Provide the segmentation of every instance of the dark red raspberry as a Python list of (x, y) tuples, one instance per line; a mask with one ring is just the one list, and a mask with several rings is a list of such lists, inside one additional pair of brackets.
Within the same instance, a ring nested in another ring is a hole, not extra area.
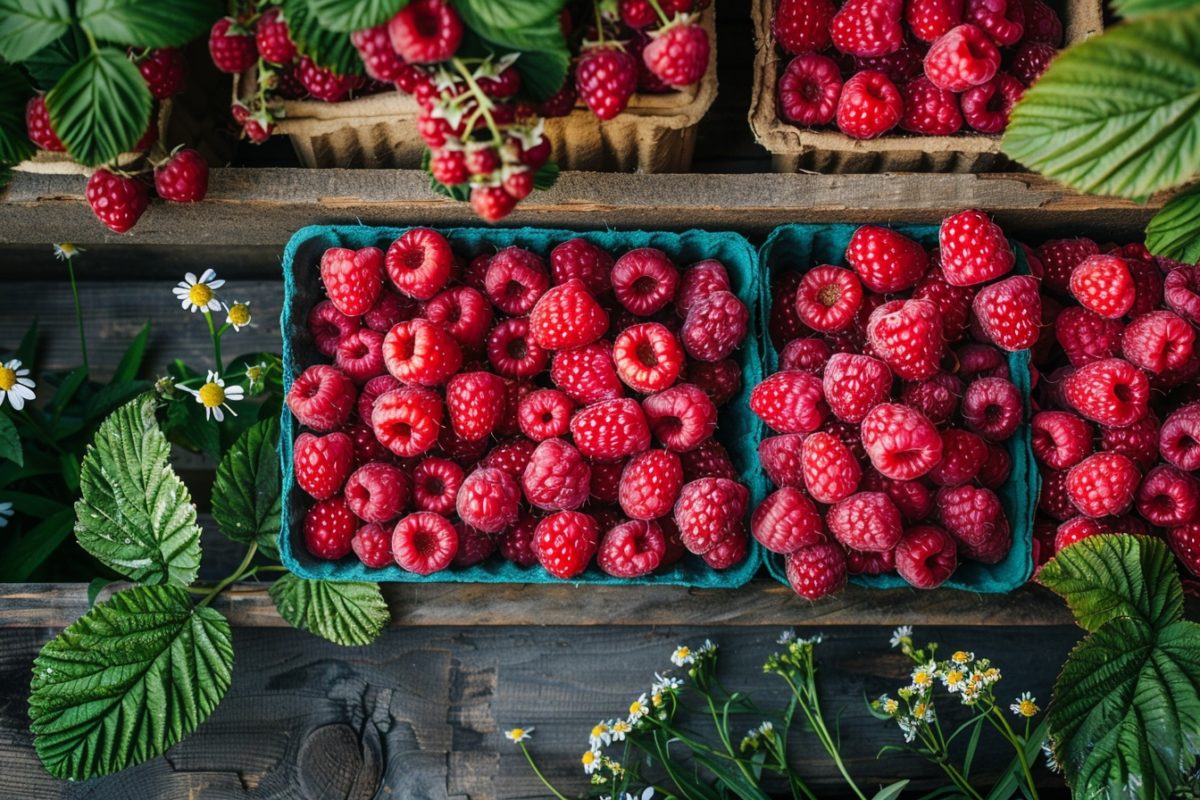
[(973, 24), (963, 24), (953, 28), (933, 42), (924, 59), (925, 76), (937, 87), (954, 92), (962, 92), (985, 83), (992, 79), (999, 69), (1001, 57), (997, 47), (983, 30)]
[(1126, 316), (1136, 318), (1161, 307), (1164, 290), (1164, 282), (1162, 274), (1149, 256), (1144, 259), (1126, 256), (1126, 262), (1135, 287), (1135, 298), (1134, 302)]
[(955, 353), (959, 365), (958, 376), (966, 381), (987, 377), (1003, 378), (1007, 380), (1011, 378), (1006, 358), (1001, 351), (990, 345), (973, 343), (961, 346)]
[(138, 69), (155, 99), (163, 100), (183, 92), (187, 84), (187, 62), (180, 50), (176, 48), (160, 48), (151, 51), (143, 58), (137, 62)]
[(904, 19), (913, 35), (923, 42), (932, 43), (962, 22), (963, 0), (911, 0), (905, 4)]
[(960, 110), (958, 97), (951, 91), (939, 88), (922, 75), (901, 86), (904, 110), (898, 126), (903, 130), (928, 136), (946, 136), (957, 132), (963, 127), (963, 116)]
[(522, 567), (529, 567), (539, 562), (534, 550), (534, 539), (535, 531), (540, 519), (532, 516), (526, 512), (522, 512), (518, 520), (498, 537), (498, 548), (502, 557)]
[[(832, 122), (837, 111), (838, 101), (843, 89), (843, 82), (839, 68), (832, 59), (814, 52), (799, 54), (787, 64), (778, 84), (778, 98), (780, 114), (786, 120), (804, 126), (824, 125)], [(829, 0), (811, 0), (817, 2), (829, 3)]]
[(800, 596), (810, 600), (816, 600), (833, 594), (845, 587), (847, 572), (846, 555), (840, 546), (832, 542), (822, 542), (790, 552), (786, 557), (785, 571), (789, 586)]
[(605, 250), (583, 238), (573, 238), (559, 244), (552, 250), (549, 258), (551, 273), (556, 284), (562, 284), (573, 278), (580, 280), (594, 296), (601, 297), (611, 293), (610, 273), (614, 262), (612, 257)]
[(698, 23), (685, 16), (678, 16), (669, 23), (651, 34), (651, 40), (642, 51), (642, 60), (647, 69), (663, 83), (670, 87), (681, 88), (698, 83), (707, 70), (710, 60), (711, 46), (707, 31)]
[(357, 384), (362, 384), (377, 377), (384, 376), (386, 372), (382, 350), (384, 335), (364, 327), (340, 339), (335, 356), (335, 365)]
[(816, 53), (827, 48), (831, 44), (830, 25), (837, 9), (832, 0), (781, 0), (776, 6), (772, 22), (772, 31), (776, 41), (783, 49), (792, 54)]
[(409, 479), (406, 473), (393, 465), (382, 463), (371, 463), (359, 467), (347, 480), (344, 494), (349, 507), (359, 519), (369, 523), (384, 523), (396, 518), (407, 506), (409, 495)]
[(53, 129), (45, 103), (45, 96), (38, 94), (28, 100), (26, 107), (26, 128), (29, 139), (38, 147), (44, 150), (55, 152), (65, 152), (65, 147)]
[(850, 326), (863, 301), (863, 289), (858, 277), (850, 270), (824, 265), (814, 268), (805, 274), (796, 292), (796, 313), (804, 324), (818, 332), (840, 331)]
[(458, 536), (458, 547), (450, 566), (456, 569), (462, 569), (479, 564), (487, 560), (496, 549), (498, 545), (497, 537), (478, 530), (460, 521), (453, 525)]
[(415, 317), (419, 309), (417, 302), (403, 295), (384, 289), (375, 305), (361, 317), (362, 324), (385, 335), (395, 324)]
[(901, 25), (903, 6), (902, 0), (885, 0), (881, 2), (869, 0), (847, 0), (831, 20), (831, 39), (835, 47), (843, 53), (861, 57), (882, 56), (898, 50), (903, 45), (903, 29)]
[(1000, 441), (1011, 438), (1023, 420), (1023, 402), (1019, 391), (1014, 384), (1002, 378), (981, 378), (968, 385), (962, 403), (962, 416), (968, 427), (975, 432), (992, 441)]
[(537, 445), (533, 442), (522, 438), (516, 438), (495, 445), (479, 462), (477, 466), (498, 468), (519, 480), (528, 464)]
[(596, 555), (597, 564), (604, 573), (621, 578), (634, 578), (649, 574), (661, 565), (666, 551), (666, 541), (660, 528), (654, 521), (631, 520), (620, 524), (608, 530), (601, 539)]
[(1166, 464), (1160, 464), (1147, 473), (1137, 491), (1136, 504), (1138, 513), (1152, 524), (1161, 527), (1175, 527), (1200, 521), (1200, 480), (1188, 473)]
[(356, 405), (356, 409), (360, 419), (366, 424), (370, 426), (375, 401), (379, 396), (394, 389), (400, 388), (401, 384), (392, 375), (379, 375), (368, 380), (361, 388)]
[(534, 451), (521, 477), (521, 484), (527, 500), (535, 507), (549, 511), (575, 510), (588, 500), (591, 471), (589, 466), (575, 448), (563, 439), (549, 439), (540, 443)]
[(779, 370), (786, 370), (798, 369), (807, 371), (819, 377), (823, 376), (826, 364), (833, 354), (832, 350), (829, 344), (823, 340), (811, 338), (793, 339), (787, 344), (779, 354)]
[(1082, 306), (1106, 319), (1119, 318), (1130, 311), (1136, 298), (1136, 287), (1127, 262), (1122, 258), (1113, 255), (1101, 254), (1088, 256), (1073, 269), (1070, 280), (1070, 291)]
[(342, 496), (335, 496), (318, 501), (309, 509), (304, 518), (304, 537), (306, 548), (313, 557), (324, 560), (338, 560), (349, 554), (352, 548), (351, 540), (360, 525)]
[(942, 440), (936, 428), (919, 412), (909, 407), (893, 403), (883, 403), (876, 406), (867, 414), (862, 423), (862, 440), (864, 448), (875, 469), (887, 477), (899, 480), (912, 480), (928, 473), (941, 459), (943, 452)]
[(812, 501), (797, 488), (783, 487), (772, 493), (754, 510), (751, 521), (751, 531), (754, 538), (764, 547), (772, 552), (784, 554), (825, 541), (825, 529), (821, 517)]
[(895, 568), (903, 579), (917, 589), (933, 589), (945, 582), (957, 568), (957, 547), (953, 538), (939, 527), (932, 525), (917, 525), (906, 530), (895, 552)]
[(1055, 291), (1065, 294), (1069, 291), (1070, 277), (1076, 266), (1089, 256), (1099, 254), (1099, 247), (1094, 241), (1084, 238), (1049, 240), (1037, 248), (1036, 254), (1043, 267), (1043, 285)]
[(1181, 470), (1192, 471), (1200, 469), (1200, 403), (1193, 403), (1171, 412), (1162, 426), (1159, 438), (1159, 445), (1162, 457)]
[(876, 293), (893, 293), (912, 288), (925, 274), (929, 265), (928, 255), (918, 243), (906, 236), (888, 228), (867, 225), (857, 229), (851, 237), (846, 249), (845, 258), (867, 287)]
[(798, 315), (796, 305), (796, 294), (804, 274), (790, 270), (776, 273), (771, 279), (772, 304), (768, 322), (768, 329), (774, 346), (779, 350), (791, 340), (807, 333), (806, 327)]
[[(856, 491), (861, 480), (861, 469), (851, 450), (836, 436), (830, 433), (819, 431), (809, 435), (803, 441), (801, 459), (804, 486), (812, 497), (819, 502), (829, 504), (838, 502)], [(774, 458), (781, 458), (784, 454), (773, 454)]]
[(1179, 559), (1193, 576), (1200, 576), (1200, 522), (1172, 528), (1167, 532), (1167, 539), (1173, 551)]
[(964, 542), (960, 542), (960, 557), (988, 564), (998, 564), (1006, 558), (1012, 547), (1013, 538), (1011, 529), (1006, 520), (994, 528), (991, 536), (979, 545)]
[(305, 432), (297, 437), (294, 444), (293, 461), (295, 479), (300, 488), (312, 497), (319, 500), (328, 498), (338, 493), (350, 473), (354, 452), (352, 439), (345, 433), (335, 432), (320, 436)]
[(1180, 265), (1168, 271), (1164, 278), (1163, 296), (1168, 307), (1193, 324), (1200, 325), (1200, 266)]
[(847, 572), (851, 575), (880, 575), (893, 571), (895, 567), (894, 550), (883, 552), (865, 552), (850, 550), (846, 552)]
[(449, 60), (457, 51), (464, 32), (463, 24), (457, 13), (446, 0), (413, 0), (388, 21), (388, 32), (394, 49), (405, 61), (415, 64), (429, 64)]
[(233, 17), (225, 17), (215, 22), (211, 29), (208, 44), (213, 63), (222, 72), (237, 74), (245, 71), (254, 65), (258, 58), (254, 34), (242, 27)]
[(1145, 374), (1124, 359), (1110, 358), (1085, 364), (1066, 378), (1063, 383), (1063, 390), (1066, 401), (1082, 415), (1105, 426), (1122, 427), (1135, 423), (1147, 414), (1149, 399), (1149, 384)]
[(117, 233), (124, 233), (131, 229), (148, 207), (148, 189), (144, 182), (138, 179), (115, 174), (107, 169), (101, 168), (93, 172), (87, 183), (85, 196), (94, 214), (107, 227)]
[(1022, 44), (1013, 57), (1009, 67), (1010, 72), (1027, 87), (1032, 86), (1048, 68), (1058, 52), (1057, 48), (1042, 42), (1028, 41)]
[(459, 545), (459, 535), (449, 520), (438, 514), (422, 511), (408, 515), (398, 522), (392, 533), (392, 551), (395, 561), (401, 568), (419, 575), (428, 575), (448, 568), (456, 555)]
[(485, 438), (473, 440), (467, 440), (457, 434), (451, 425), (442, 425), (438, 435), (437, 446), (442, 454), (454, 460), (466, 468), (477, 465), (487, 451), (489, 440)]
[(550, 285), (546, 266), (540, 257), (530, 251), (516, 247), (507, 247), (491, 257), (485, 276), (485, 291), (495, 306), (508, 315), (516, 316), (529, 313)]
[(975, 290), (971, 287), (954, 286), (947, 281), (938, 260), (933, 259), (929, 270), (914, 289), (913, 298), (927, 300), (933, 303), (942, 315), (943, 334), (948, 342), (957, 341), (966, 332)]
[(1016, 44), (1022, 37), (1024, 30), (1024, 15), (1023, 0), (965, 0), (964, 11), (964, 21), (977, 25), (989, 35), (998, 46), (1004, 47)]
[(933, 493), (920, 481), (901, 481), (888, 478), (869, 468), (864, 475), (859, 487), (864, 491), (882, 492), (888, 496), (899, 511), (905, 522), (913, 522), (925, 519), (932, 515), (935, 507)]
[(830, 409), (839, 419), (850, 422), (861, 422), (873, 407), (887, 400), (890, 395), (893, 376), (885, 363), (869, 356), (837, 353), (830, 358), (824, 371), (822, 382), (824, 398)]
[(391, 453), (378, 442), (369, 424), (365, 424), (360, 421), (346, 426), (343, 430), (352, 439), (354, 454), (354, 463), (358, 465), (391, 457)]
[(611, 343), (604, 341), (599, 341), (577, 349), (555, 352), (551, 363), (550, 374), (552, 383), (577, 402), (584, 405), (619, 398), (625, 390), (613, 364)]
[(749, 310), (737, 296), (727, 291), (718, 291), (699, 298), (691, 306), (680, 332), (680, 342), (689, 356), (701, 362), (717, 362), (729, 357), (737, 348), (746, 336), (749, 319)]
[(613, 46), (585, 47), (578, 60), (575, 71), (575, 85), (578, 95), (599, 120), (611, 120), (625, 110), (638, 85), (638, 63), (627, 51)]
[(680, 457), (684, 473), (685, 482), (689, 482), (705, 477), (719, 477), (734, 480), (738, 479), (738, 473), (725, 447), (714, 439), (707, 439), (694, 449), (681, 453)]
[(1002, 349), (1012, 352), (1028, 349), (1037, 342), (1041, 323), (1041, 304), (1037, 279), (1026, 275), (1008, 277), (982, 288), (974, 298), (973, 309), (977, 321), (988, 339)]
[(890, 78), (881, 72), (868, 70), (856, 74), (846, 81), (838, 101), (836, 120), (839, 130), (854, 139), (870, 139), (880, 136), (897, 125), (903, 113), (903, 97)]
[(1042, 480), (1042, 488), (1038, 500), (1038, 511), (1046, 514), (1060, 521), (1067, 520), (1079, 513), (1071, 502), (1066, 486), (1067, 472), (1043, 467), (1040, 471)]
[(906, 39), (901, 47), (893, 52), (882, 56), (866, 57), (855, 57), (853, 62), (855, 71), (873, 70), (881, 72), (898, 84), (908, 81), (922, 73), (923, 63), (924, 46), (919, 48)]
[(828, 408), (825, 403), (821, 381), (811, 374), (800, 370), (789, 370), (770, 375), (752, 390), (750, 398), (750, 409), (774, 430), (783, 433), (806, 433), (819, 429), (826, 416)]
[(701, 478), (684, 485), (675, 506), (673, 517), (684, 545), (691, 553), (702, 554), (709, 551), (723, 540), (741, 530), (742, 522), (749, 499), (749, 490), (743, 485), (735, 481), (721, 478)]
[(830, 508), (826, 516), (826, 524), (829, 531), (843, 546), (864, 551), (890, 551), (900, 540), (903, 532), (900, 513), (887, 495), (880, 492), (858, 492), (840, 501)]
[(679, 274), (677, 268), (663, 251), (653, 248), (638, 248), (625, 253), (613, 265), (611, 280), (614, 294), (623, 307), (638, 316), (650, 316), (663, 308), (674, 299), (679, 283)]
[(1055, 336), (1071, 364), (1078, 368), (1092, 362), (1113, 357), (1119, 354), (1124, 326), (1116, 319), (1105, 319), (1086, 309), (1079, 307), (1068, 307), (1061, 311), (1055, 321)]
[(421, 300), (428, 300), (442, 290), (450, 279), (454, 264), (454, 255), (447, 240), (440, 233), (428, 228), (411, 228), (389, 246), (385, 259), (386, 270), (391, 281), (403, 294)]
[(724, 406), (741, 391), (741, 365), (733, 359), (724, 360), (710, 363), (702, 362), (695, 362), (687, 366), (687, 379), (703, 390), (716, 407)]
[(957, 410), (964, 390), (963, 382), (957, 376), (945, 373), (940, 373), (923, 381), (905, 383), (901, 391), (902, 402), (920, 412), (935, 425), (941, 425), (948, 421)]
[(1114, 516), (1124, 514), (1131, 508), (1141, 476), (1135, 464), (1128, 458), (1117, 453), (1101, 452), (1090, 456), (1071, 468), (1066, 480), (1067, 490), (1073, 504), (1085, 515), (1091, 517)]
[(651, 393), (666, 389), (676, 381), (683, 367), (684, 352), (675, 336), (662, 323), (642, 323), (626, 328), (615, 338), (612, 357), (618, 376), (628, 386), (639, 393)]
[(974, 479), (978, 476), (989, 456), (988, 446), (983, 439), (972, 433), (954, 428), (950, 428), (941, 432), (943, 451), (942, 458), (928, 474), (930, 481), (939, 486), (958, 486)]
[(394, 563), (391, 548), (391, 530), (375, 523), (359, 527), (351, 539), (351, 548), (362, 564), (367, 567), (376, 569), (387, 567)]
[(982, 548), (998, 537), (1002, 538), (1007, 535), (1008, 522), (998, 497), (990, 489), (965, 485), (940, 489), (935, 497), (939, 521), (954, 538), (972, 547)]
[(371, 425), (378, 440), (394, 454), (403, 458), (407, 458), (423, 454), (436, 445), (441, 429), (444, 412), (442, 399), (432, 391), (415, 387), (403, 387), (383, 394), (376, 399), (372, 415)]
[(488, 335), (486, 346), (489, 362), (498, 374), (511, 378), (526, 378), (531, 377), (543, 371), (550, 359), (550, 353), (537, 345), (533, 340), (530, 331), (528, 317), (516, 317), (504, 320), (496, 325)]
[(517, 520), (519, 508), (520, 490), (512, 476), (494, 467), (478, 468), (466, 477), (458, 493), (456, 507), (459, 517), (468, 524), (480, 530), (490, 533), (498, 533)]
[(258, 53), (267, 62), (283, 65), (291, 63), (297, 55), (297, 50), (291, 39), (287, 22), (283, 19), (283, 10), (277, 7), (272, 7), (265, 11), (256, 24), (255, 29), (255, 37)]
[(414, 506), (418, 511), (427, 511), (445, 515), (452, 513), (455, 509), (456, 499), (465, 477), (462, 467), (448, 459), (433, 457), (425, 459), (417, 464), (412, 473), (412, 491)]
[(1092, 425), (1077, 415), (1063, 411), (1042, 411), (1035, 414), (1031, 422), (1033, 451), (1038, 460), (1054, 469), (1063, 470), (1070, 468), (1093, 452), (1092, 443), (1095, 431)]
[(301, 424), (318, 431), (330, 431), (341, 427), (347, 420), (354, 409), (357, 393), (352, 381), (336, 367), (318, 364), (309, 367), (294, 381), (287, 397), (287, 405)]
[(762, 439), (758, 447), (759, 459), (769, 479), (777, 486), (805, 487), (803, 448), (806, 436), (802, 434), (783, 434)]
[(1157, 310), (1138, 316), (1126, 326), (1122, 340), (1122, 354), (1136, 366), (1155, 374), (1185, 367), (1195, 352), (1195, 329), (1184, 319), (1171, 311)]
[(569, 579), (583, 572), (597, 551), (599, 540), (599, 526), (594, 517), (584, 513), (573, 511), (562, 511), (550, 515), (539, 522), (534, 535), (534, 551), (538, 560), (551, 575), (563, 579)]
[(1153, 412), (1148, 412), (1145, 417), (1133, 424), (1125, 427), (1100, 427), (1100, 449), (1116, 452), (1129, 457), (1140, 469), (1145, 470), (1159, 461), (1160, 437), (1160, 424)]
[(637, 401), (627, 398), (621, 398), (596, 403), (576, 412), (570, 423), (570, 430), (576, 446), (585, 457), (599, 461), (617, 460), (647, 450), (650, 444), (650, 431), (646, 417)]
[(895, 300), (883, 304), (871, 313), (868, 328), (869, 341), (876, 354), (883, 359), (896, 375), (904, 380), (921, 380), (936, 374), (945, 348), (940, 314), (934, 304), (927, 300)]
[(682, 463), (678, 455), (668, 450), (649, 450), (635, 455), (628, 461), (620, 478), (618, 498), (621, 509), (631, 519), (647, 520), (660, 518), (670, 513), (684, 482)]

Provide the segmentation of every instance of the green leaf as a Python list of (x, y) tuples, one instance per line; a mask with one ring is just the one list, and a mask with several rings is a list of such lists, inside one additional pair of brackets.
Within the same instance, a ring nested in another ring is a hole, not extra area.
[(1119, 618), (1131, 618), (1143, 625), (1160, 626), (1181, 618), (1183, 609), (1183, 594), (1173, 554), (1162, 540), (1124, 534), (1106, 534), (1085, 539), (1065, 549), (1043, 567), (1039, 573), (1038, 581), (1065, 598), (1079, 625), (1089, 631), (1095, 631), (1109, 621)]
[(120, 154), (132, 149), (149, 124), (152, 102), (150, 91), (137, 68), (121, 50), (105, 47), (88, 54), (65, 74), (46, 96), (47, 107), (52, 124), (72, 157), (85, 165), (92, 166), (112, 161)]
[(63, 510), (70, 510), (70, 501), (63, 502), (41, 493), (15, 492), (9, 491), (4, 493), (4, 500), (12, 502), (15, 510), (36, 519), (44, 519)]
[(11, 419), (5, 414), (0, 414), (0, 458), (11, 461), (20, 467), (24, 466), (24, 453), (17, 429)]
[(28, 580), (35, 570), (44, 563), (69, 536), (72, 529), (73, 513), (70, 508), (63, 508), (11, 541), (0, 554), (0, 582), (22, 582)]
[(408, 0), (308, 0), (309, 9), (327, 30), (348, 33), (377, 26), (387, 21), (408, 4)]
[(23, 366), (33, 369), (36, 359), (36, 353), (38, 342), (39, 329), (36, 317), (31, 323), (22, 338), (15, 353), (15, 357), (22, 362)]
[(170, 448), (156, 421), (154, 396), (148, 394), (119, 408), (100, 427), (83, 461), (81, 479), (82, 498), (76, 504), (76, 536), (81, 546), (107, 566), (136, 581), (147, 583), (172, 583), (185, 586), (195, 580), (200, 560), (200, 529), (196, 524), (196, 509), (186, 488), (169, 464)]
[(1117, 13), (1127, 19), (1133, 19), (1144, 15), (1186, 10), (1196, 4), (1196, 0), (1115, 0), (1112, 4)]
[(910, 781), (908, 779), (904, 779), (883, 788), (872, 797), (872, 800), (894, 800), (899, 797)]
[(115, 384), (130, 381), (136, 378), (141, 367), (148, 344), (151, 330), (151, 323), (147, 321), (125, 351), (117, 366), (110, 383)]
[(28, 138), (25, 122), (25, 106), (34, 91), (22, 73), (12, 66), (0, 62), (0, 164), (13, 165), (30, 157), (37, 150)]
[(376, 639), (391, 618), (378, 584), (374, 583), (339, 583), (299, 578), (291, 574), (285, 574), (271, 585), (269, 592), (281, 616), (294, 627), (311, 632), (339, 645), (367, 645)]
[(39, 88), (44, 91), (54, 86), (58, 81), (89, 49), (85, 36), (79, 26), (71, 26), (69, 30), (53, 42), (24, 61), (22, 65), (32, 77)]
[(89, 609), (94, 606), (101, 590), (116, 582), (114, 580), (102, 577), (98, 577), (92, 579), (89, 583), (87, 591), (87, 597)]
[(323, 26), (317, 16), (310, 12), (309, 0), (282, 0), (283, 14), (288, 23), (290, 33), (300, 54), (309, 56), (318, 66), (330, 69), (341, 75), (357, 75), (363, 72), (362, 61), (345, 32), (333, 31)]
[(67, 31), (71, 17), (67, 0), (0, 0), (0, 58), (11, 63), (21, 62), (54, 41)]
[(1153, 254), (1190, 264), (1200, 263), (1200, 186), (1172, 199), (1151, 219), (1146, 231), (1146, 245)]
[(217, 17), (217, 7), (208, 0), (173, 0), (167, 3), (138, 0), (79, 0), (77, 9), (80, 25), (98, 39), (138, 48), (154, 48), (182, 46), (206, 31)]
[(267, 418), (253, 425), (238, 438), (219, 463), (212, 492), (212, 514), (222, 532), (230, 539), (247, 544), (257, 542), (260, 548), (269, 554), (277, 553), (277, 539), (280, 529), (281, 501), (281, 483), (279, 459), (276, 449), (279, 437), (279, 424), (276, 418)]
[[(515, 52), (520, 54), (513, 66), (521, 73), (523, 91), (538, 100), (547, 99), (562, 87), (570, 61), (570, 54), (558, 20), (562, 2), (514, 4), (501, 5), (487, 0), (459, 0), (456, 5), (467, 26), (460, 49), (462, 55), (483, 56), (489, 53), (498, 56)], [(512, 28), (514, 20), (527, 20), (527, 24)]]
[(547, 162), (539, 169), (534, 178), (534, 188), (538, 190), (544, 191), (553, 187), (559, 178), (561, 170), (556, 162)]
[(1028, 167), (1084, 192), (1142, 198), (1160, 190), (1184, 184), (1200, 172), (1200, 17), (1200, 5), (1166, 18), (1150, 18), (1119, 25), (1062, 53), (1016, 106), (1002, 144), (1006, 153)]
[(1186, 621), (1174, 621), (1156, 631), (1134, 618), (1113, 619), (1079, 643), (1071, 653), (1056, 683), (1047, 719), (1052, 745), (1074, 797), (1116, 797), (1167, 798), (1172, 788), (1192, 770), (1200, 750), (1200, 626)]
[(51, 405), (54, 410), (61, 414), (89, 376), (86, 367), (80, 366), (68, 373), (58, 387)]
[(194, 731), (214, 710), (230, 686), (233, 660), (232, 635), (227, 621), (214, 609), (194, 607), (186, 589), (170, 586), (142, 586), (122, 591), (95, 607), (43, 647), (34, 663), (29, 710), (36, 751), (48, 771), (60, 778), (79, 780), (112, 773), (159, 755)]

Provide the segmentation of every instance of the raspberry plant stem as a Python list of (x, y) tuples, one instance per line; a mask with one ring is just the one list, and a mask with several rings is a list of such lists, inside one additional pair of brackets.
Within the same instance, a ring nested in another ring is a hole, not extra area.
[[(459, 58), (453, 58), (451, 62), (466, 82), (472, 96), (476, 101), (480, 112), (482, 113), (495, 142), (499, 144), (503, 139), (490, 111), (492, 104), (491, 98), (482, 90), (465, 64)], [(470, 134), (470, 130), (464, 133)]]
[(659, 0), (648, 0), (648, 1), (664, 25), (669, 24), (671, 20), (666, 15), (658, 1)]
[(244, 558), (235, 571), (221, 581), (200, 600), (196, 607), (202, 608), (210, 604), (212, 600), (229, 586), (241, 578), (248, 572), (250, 564), (258, 549), (258, 544), (255, 542), (250, 545)]

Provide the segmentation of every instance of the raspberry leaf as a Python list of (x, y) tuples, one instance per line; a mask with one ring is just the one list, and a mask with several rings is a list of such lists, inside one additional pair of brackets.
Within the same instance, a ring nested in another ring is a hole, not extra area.
[(1146, 244), (1153, 254), (1189, 264), (1200, 263), (1200, 188), (1196, 188), (1174, 198), (1150, 220), (1146, 233)]
[(46, 90), (53, 87), (57, 82), (89, 49), (84, 33), (78, 26), (72, 26), (65, 34), (21, 63), (22, 68), (27, 71), (39, 89)]
[(71, 15), (67, 0), (0, 0), (0, 59), (13, 63), (23, 61), (54, 41), (67, 31), (71, 20)]
[(283, 15), (287, 21), (290, 34), (299, 52), (311, 58), (318, 66), (329, 69), (341, 75), (356, 75), (364, 73), (362, 61), (346, 33), (326, 28), (309, 5), (316, 0), (282, 0)]
[(1146, 15), (1187, 9), (1195, 4), (1195, 0), (1115, 0), (1112, 4), (1116, 12), (1125, 19), (1132, 19)]
[(243, 543), (257, 542), (260, 550), (273, 556), (277, 553), (277, 538), (280, 528), (281, 500), (280, 470), (276, 449), (279, 437), (279, 422), (273, 417), (260, 421), (242, 433), (225, 454), (217, 468), (212, 497), (212, 514), (222, 533), (232, 540)]
[(82, 497), (76, 504), (76, 537), (82, 547), (110, 568), (138, 582), (153, 584), (166, 583), (185, 586), (195, 580), (200, 560), (200, 529), (196, 523), (196, 509), (187, 489), (169, 464), (170, 447), (155, 418), (154, 395), (147, 394), (119, 408), (102, 423), (83, 460), (80, 480)]
[(1185, 183), (1200, 172), (1200, 149), (1194, 146), (1200, 135), (1200, 5), (1187, 10), (1119, 25), (1062, 53), (1016, 106), (1003, 140), (1003, 151), (1022, 164), (1081, 191), (1138, 198)]
[(13, 66), (0, 63), (0, 164), (15, 164), (33, 155), (35, 149), (26, 132), (24, 113), (26, 102), (32, 94), (32, 88), (21, 73)]
[(208, 607), (194, 607), (186, 589), (173, 586), (140, 586), (120, 592), (95, 607), (43, 647), (34, 664), (29, 709), (35, 748), (46, 769), (59, 778), (81, 780), (108, 774), (155, 757), (194, 731), (212, 712), (230, 686), (233, 657), (231, 630), (223, 615)]
[(558, 18), (565, 3), (561, 0), (528, 0), (522, 3), (499, 3), (494, 0), (455, 0), (453, 4), (473, 36), (464, 36), (463, 52), (476, 51), (482, 53), (500, 51), (497, 55), (515, 51), (521, 54), (513, 66), (521, 73), (523, 86), (535, 99), (544, 100), (562, 88), (570, 58)]
[(184, 45), (207, 30), (217, 16), (217, 10), (209, 0), (173, 0), (169, 3), (146, 2), (142, 0), (78, 0), (77, 11), (81, 27), (100, 40), (136, 47), (175, 47)]
[(309, 0), (308, 4), (311, 11), (325, 28), (332, 31), (347, 33), (374, 27), (384, 23), (407, 5), (409, 0)]
[(359, 646), (369, 644), (377, 638), (390, 619), (388, 608), (378, 584), (363, 582), (336, 583), (324, 581), (303, 579), (286, 573), (271, 585), (269, 592), (280, 614), (289, 624), (343, 646)]
[(91, 166), (113, 161), (120, 153), (130, 151), (149, 125), (152, 102), (151, 94), (138, 69), (123, 52), (114, 48), (104, 47), (91, 52), (65, 73), (55, 86), (46, 96), (46, 103), (52, 124), (71, 156), (81, 163)]

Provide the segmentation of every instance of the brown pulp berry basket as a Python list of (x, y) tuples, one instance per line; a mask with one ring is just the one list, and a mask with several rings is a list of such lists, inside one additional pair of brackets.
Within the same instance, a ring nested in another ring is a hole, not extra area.
[[(656, 173), (686, 172), (690, 168), (699, 122), (714, 101), (717, 91), (715, 9), (711, 7), (703, 12), (700, 19), (713, 44), (706, 73), (698, 84), (667, 94), (635, 94), (626, 110), (611, 121), (599, 121), (581, 102), (568, 116), (546, 120), (546, 131), (553, 148), (553, 158), (562, 169)], [(276, 133), (289, 136), (300, 161), (308, 168), (418, 168), (425, 145), (416, 131), (419, 106), (413, 97), (397, 90), (339, 103), (311, 101), (283, 101), (284, 116), (276, 125)]]
[[(749, 120), (756, 138), (773, 156), (773, 167), (776, 172), (880, 172), (921, 171), (969, 173), (1009, 168), (1013, 164), (1000, 152), (1000, 136), (967, 132), (949, 136), (929, 136), (889, 133), (873, 140), (857, 140), (836, 130), (810, 130), (782, 120), (778, 112), (776, 89), (780, 73), (791, 57), (776, 47), (772, 30), (772, 17), (777, 0), (753, 0), (751, 9), (756, 43), (753, 86)], [(1103, 5), (1099, 0), (1048, 0), (1063, 20), (1064, 48), (1101, 33), (1103, 25)]]

